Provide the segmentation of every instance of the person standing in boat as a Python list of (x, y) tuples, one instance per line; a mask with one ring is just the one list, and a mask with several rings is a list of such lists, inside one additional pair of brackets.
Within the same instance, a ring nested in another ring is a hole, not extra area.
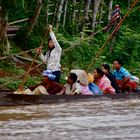
[(114, 69), (113, 75), (114, 75), (116, 80), (119, 87), (122, 91), (122, 92), (129, 91), (127, 92), (136, 91), (137, 87), (137, 83), (133, 81), (129, 78), (131, 78), (131, 76), (128, 70), (126, 70), (123, 66), (122, 60), (118, 59), (115, 59), (113, 62), (113, 66), (115, 70)]
[(49, 26), (50, 39), (49, 37), (48, 41), (48, 50), (45, 55), (43, 55), (42, 50), (42, 45), (41, 47), (37, 49), (37, 51), (40, 55), (40, 59), (46, 64), (47, 62), (47, 70), (53, 71), (51, 72), (56, 76), (54, 80), (54, 81), (59, 82), (60, 80), (61, 73), (60, 66), (61, 68), (60, 61), (61, 57), (62, 49), (59, 44), (55, 36), (55, 35), (52, 30), (52, 26), (50, 25)]
[(120, 93), (120, 91), (117, 83), (114, 76), (110, 71), (110, 68), (108, 64), (102, 64), (102, 67), (101, 68), (103, 72), (104, 72), (106, 76), (111, 82), (112, 87), (114, 88), (116, 93)]

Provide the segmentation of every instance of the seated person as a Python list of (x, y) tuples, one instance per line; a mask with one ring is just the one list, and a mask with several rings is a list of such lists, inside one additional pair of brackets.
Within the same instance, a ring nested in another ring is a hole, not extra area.
[(42, 86), (46, 88), (44, 89), (46, 89), (48, 94), (51, 95), (55, 95), (61, 93), (61, 95), (64, 91), (64, 86), (59, 83), (58, 83), (52, 80), (56, 79), (55, 78), (55, 74), (54, 76), (50, 70), (44, 70), (42, 74), (43, 78), (43, 80), (40, 84), (30, 87), (29, 89), (32, 91), (38, 87), (38, 86)]
[(103, 93), (99, 87), (94, 83), (92, 82), (94, 82), (94, 78), (92, 74), (90, 72), (88, 75), (88, 82), (89, 82), (88, 86), (90, 91), (95, 95), (103, 95)]
[(111, 82), (112, 87), (114, 88), (116, 93), (119, 93), (120, 91), (117, 83), (114, 76), (110, 71), (110, 68), (108, 64), (102, 64), (102, 67), (101, 68), (104, 73), (106, 76)]
[(111, 84), (110, 80), (106, 77), (104, 73), (100, 68), (96, 68), (93, 72), (93, 75), (95, 79), (94, 82), (102, 91), (105, 95), (107, 93), (111, 94), (115, 94), (115, 90), (111, 85)]
[(115, 70), (114, 69), (113, 75), (114, 75), (116, 80), (119, 87), (122, 91), (122, 92), (125, 91), (132, 92), (130, 91), (135, 91), (137, 89), (137, 85), (136, 82), (135, 82), (131, 80), (130, 79), (131, 76), (129, 72), (123, 67), (122, 66), (123, 64), (121, 60), (119, 59), (117, 59), (113, 61), (113, 66)]
[(80, 93), (82, 94), (80, 95), (93, 95), (93, 94), (89, 89), (88, 85), (89, 83), (87, 77), (87, 73), (83, 70), (71, 70), (71, 72), (76, 74), (77, 76), (77, 81), (80, 85), (81, 89)]
[(68, 77), (67, 84), (65, 86), (65, 94), (70, 95), (80, 94), (81, 90), (80, 84), (78, 83), (77, 82), (77, 75), (74, 73), (70, 73)]

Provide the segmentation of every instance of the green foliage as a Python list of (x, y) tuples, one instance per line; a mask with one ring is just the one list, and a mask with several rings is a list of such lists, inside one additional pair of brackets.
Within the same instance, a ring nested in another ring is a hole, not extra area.
[[(64, 68), (61, 81), (65, 83), (64, 77), (66, 76), (70, 69), (80, 68), (86, 70), (89, 65), (90, 65), (93, 60), (95, 63), (90, 70), (91, 70), (95, 67), (102, 66), (100, 65), (104, 62), (111, 64), (115, 58), (121, 58), (124, 62), (124, 66), (130, 70), (134, 74), (140, 76), (140, 63), (139, 65), (140, 57), (140, 25), (139, 27), (140, 19), (140, 1), (130, 13), (130, 14), (125, 20), (122, 25), (114, 42), (112, 41), (105, 46), (105, 48), (99, 57), (96, 60), (95, 57), (100, 49), (107, 39), (111, 33), (101, 32), (96, 35), (90, 39), (85, 40), (81, 42), (80, 32), (80, 26), (83, 26), (78, 24), (76, 20), (73, 21), (73, 12), (74, 8), (81, 9), (83, 8), (81, 4), (82, 0), (80, 0), (80, 4), (75, 8), (72, 1), (68, 4), (68, 9), (65, 28), (60, 24), (59, 31), (54, 27), (54, 31), (61, 46), (63, 51), (68, 48), (74, 46), (73, 48), (68, 51), (64, 52), (61, 60), (62, 68)], [(15, 53), (23, 50), (27, 50), (39, 47), (39, 46), (44, 35), (44, 30), (47, 25), (45, 15), (46, 17), (46, 11), (48, 4), (48, 0), (43, 0), (43, 6), (37, 22), (30, 36), (28, 37), (26, 36), (28, 28), (28, 23), (21, 23), (22, 29), (18, 32), (17, 36), (13, 39), (11, 44), (12, 48), (11, 49), (11, 53)], [(0, 5), (5, 6), (5, 13), (8, 12), (8, 22), (9, 22), (25, 18), (31, 18), (34, 14), (37, 2), (36, 0), (14, 0), (16, 1), (10, 0), (0, 0)], [(6, 70), (8, 72), (18, 73), (20, 75), (24, 73), (23, 69), (18, 69), (9, 61), (4, 61), (0, 63), (2, 69)], [(113, 5), (119, 4), (121, 9), (121, 16), (123, 17), (128, 10), (128, 3), (124, 0), (114, 0)], [(97, 25), (95, 30), (97, 31), (106, 25), (108, 21), (107, 17), (108, 13), (108, 5), (109, 1), (105, 1), (104, 8), (105, 13), (103, 16), (104, 25), (101, 26)], [(29, 86), (34, 84), (41, 79), (35, 78), (34, 80), (31, 76), (25, 86)], [(21, 81), (17, 81), (8, 86), (13, 89), (17, 88)], [(83, 15), (79, 14), (80, 15), (76, 17), (82, 22)], [(54, 11), (56, 7), (52, 5), (52, 9), (50, 9), (50, 13)], [(58, 1), (54, 0), (56, 1), (51, 1), (52, 4), (58, 3)], [(53, 18), (49, 18), (49, 23), (52, 23)], [(85, 33), (83, 37), (87, 37), (90, 35)], [(110, 47), (112, 44), (112, 52), (110, 52)], [(7, 82), (2, 79), (0, 83)], [(47, 37), (45, 43), (47, 47)], [(62, 24), (62, 18), (60, 22)], [(80, 42), (78, 45), (77, 42)]]

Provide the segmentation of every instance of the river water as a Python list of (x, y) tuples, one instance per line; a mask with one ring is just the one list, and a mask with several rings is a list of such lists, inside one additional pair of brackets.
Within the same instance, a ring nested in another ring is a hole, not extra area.
[(138, 99), (125, 100), (125, 99), (119, 100), (121, 99), (114, 100), (108, 99), (110, 100), (98, 101), (100, 100), (94, 101), (74, 102), (60, 103), (40, 105), (24, 106), (6, 107), (0, 107), (0, 140), (60, 140), (119, 140), (140, 140), (140, 100)]

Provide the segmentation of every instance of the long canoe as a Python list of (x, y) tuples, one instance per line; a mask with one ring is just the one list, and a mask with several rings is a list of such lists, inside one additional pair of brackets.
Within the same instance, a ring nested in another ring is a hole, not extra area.
[(74, 96), (66, 95), (33, 95), (17, 94), (13, 94), (13, 92), (12, 91), (6, 92), (2, 91), (4, 92), (0, 92), (0, 106), (8, 106), (25, 105), (41, 104), (58, 103), (74, 101), (86, 101), (86, 102), (94, 100), (95, 101), (104, 100), (108, 100), (125, 99), (140, 99), (140, 92), (132, 93), (122, 93), (116, 94), (110, 95), (112, 94), (98, 95), (72, 95)]

